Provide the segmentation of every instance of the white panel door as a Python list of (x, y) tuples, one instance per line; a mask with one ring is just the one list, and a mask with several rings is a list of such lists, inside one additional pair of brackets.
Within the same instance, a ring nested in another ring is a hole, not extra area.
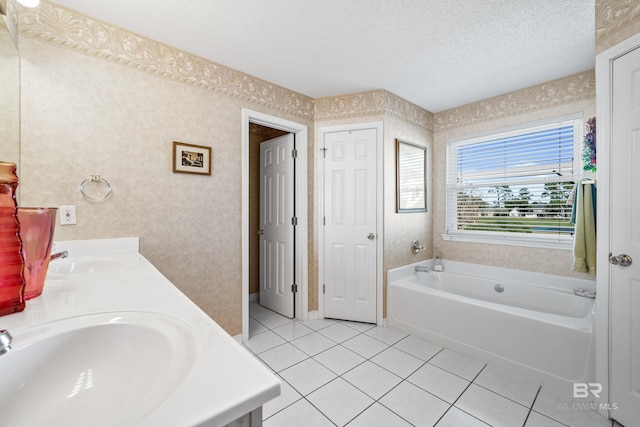
[(294, 160), (292, 153), (294, 146), (294, 135), (288, 134), (260, 144), (260, 260), (259, 264), (260, 288), (260, 304), (290, 318), (294, 317), (294, 294), (292, 288), (294, 281), (294, 226), (292, 222), (294, 215)]
[(324, 140), (324, 304), (324, 317), (376, 323), (377, 252), (376, 248), (377, 230), (376, 203), (377, 193), (376, 174), (377, 152), (376, 129), (370, 129), (326, 133)]
[(610, 389), (610, 401), (617, 404), (617, 408), (611, 412), (613, 418), (627, 426), (637, 426), (640, 419), (640, 168), (640, 48), (613, 61), (612, 127), (610, 188), (611, 202), (610, 249), (614, 256), (625, 254), (632, 258), (631, 266), (623, 266), (620, 262), (610, 265), (611, 366)]

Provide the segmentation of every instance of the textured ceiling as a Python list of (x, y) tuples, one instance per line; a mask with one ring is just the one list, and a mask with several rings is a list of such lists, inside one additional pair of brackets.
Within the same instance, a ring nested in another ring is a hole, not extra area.
[(595, 0), (229, 0), (54, 0), (59, 4), (95, 18), (312, 97), (318, 98), (379, 89), (385, 89), (434, 113), (590, 69), (594, 67), (594, 24)]

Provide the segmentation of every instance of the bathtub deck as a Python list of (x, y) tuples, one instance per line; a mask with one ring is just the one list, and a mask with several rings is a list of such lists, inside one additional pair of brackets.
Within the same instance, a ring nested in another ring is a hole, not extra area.
[(285, 318), (252, 302), (250, 306), (250, 339), (244, 347), (276, 372), (282, 383), (282, 395), (263, 407), (264, 427), (281, 427), (306, 425), (386, 427), (419, 425), (466, 426), (506, 425), (511, 426), (551, 426), (574, 425), (612, 427), (612, 423), (600, 415), (584, 408), (585, 401), (571, 399), (570, 391), (563, 393), (514, 376), (492, 366), (392, 328), (380, 328), (372, 325), (326, 319), (304, 322)]

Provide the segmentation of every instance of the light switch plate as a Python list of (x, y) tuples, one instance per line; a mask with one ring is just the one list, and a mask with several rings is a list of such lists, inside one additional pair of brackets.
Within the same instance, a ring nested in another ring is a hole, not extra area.
[(76, 225), (76, 209), (75, 205), (68, 205), (66, 206), (60, 206), (58, 210), (60, 217), (60, 225)]

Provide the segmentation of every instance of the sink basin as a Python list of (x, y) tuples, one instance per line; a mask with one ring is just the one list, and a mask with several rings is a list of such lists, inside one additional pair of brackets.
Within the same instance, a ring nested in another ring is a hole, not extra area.
[(84, 257), (67, 260), (57, 260), (50, 263), (48, 271), (49, 273), (60, 274), (71, 274), (104, 272), (125, 266), (132, 265), (134, 261), (129, 258), (103, 257)]
[(178, 319), (157, 313), (131, 311), (94, 314), (70, 318), (10, 331), (13, 336), (12, 350), (0, 357), (0, 417), (2, 425), (38, 426), (46, 425), (85, 426), (134, 425), (164, 402), (180, 384), (189, 372), (197, 351), (197, 341), (189, 326)]

